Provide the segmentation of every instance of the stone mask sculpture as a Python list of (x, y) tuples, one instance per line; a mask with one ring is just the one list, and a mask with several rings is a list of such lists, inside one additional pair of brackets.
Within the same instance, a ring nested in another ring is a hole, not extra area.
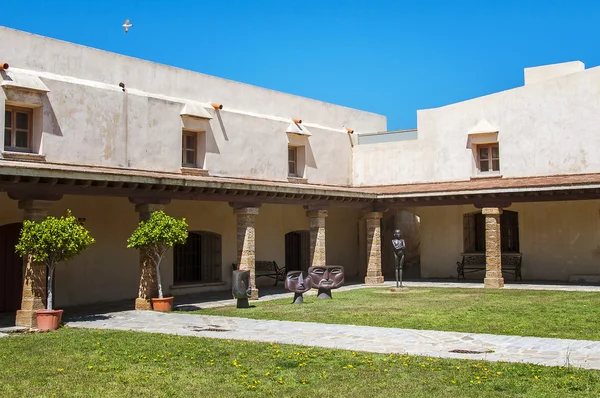
[(342, 286), (344, 282), (344, 266), (331, 265), (333, 266), (317, 266), (308, 268), (308, 273), (314, 287), (318, 288), (318, 299), (332, 299), (331, 290), (336, 289)]
[(396, 287), (402, 287), (402, 273), (404, 265), (405, 257), (406, 244), (404, 239), (402, 239), (402, 235), (400, 230), (395, 230), (392, 241), (393, 251), (394, 249), (395, 265)]
[(251, 296), (250, 275), (250, 270), (233, 270), (232, 290), (233, 298), (237, 299), (237, 308), (249, 308), (249, 304), (248, 300)]
[(299, 304), (303, 303), (303, 293), (309, 291), (312, 287), (312, 279), (308, 276), (304, 277), (302, 271), (289, 271), (286, 276), (284, 286), (286, 290), (294, 292), (294, 299), (293, 304)]

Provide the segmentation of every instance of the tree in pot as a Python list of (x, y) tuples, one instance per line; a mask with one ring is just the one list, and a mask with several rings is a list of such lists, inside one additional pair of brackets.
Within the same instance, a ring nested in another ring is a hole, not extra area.
[(167, 251), (175, 244), (184, 244), (188, 238), (187, 225), (185, 218), (179, 219), (169, 216), (161, 210), (152, 212), (148, 221), (141, 221), (128, 240), (128, 248), (139, 249), (142, 254), (152, 261), (155, 268), (158, 291), (158, 298), (151, 299), (153, 309), (159, 311), (171, 311), (174, 297), (163, 297), (162, 283), (160, 272), (160, 265)]
[(69, 209), (67, 215), (59, 218), (51, 216), (40, 222), (24, 220), (18, 243), (15, 247), (17, 253), (22, 256), (30, 256), (30, 261), (45, 263), (47, 270), (47, 297), (46, 310), (38, 310), (36, 314), (38, 330), (53, 330), (57, 329), (62, 318), (62, 310), (53, 310), (53, 280), (55, 267), (60, 262), (68, 261), (82, 252), (95, 242), (85, 227), (79, 224)]

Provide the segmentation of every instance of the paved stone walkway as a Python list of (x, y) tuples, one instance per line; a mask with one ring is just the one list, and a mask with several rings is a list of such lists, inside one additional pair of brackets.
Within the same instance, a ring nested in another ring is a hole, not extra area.
[[(401, 353), (409, 355), (496, 361), (523, 362), (553, 366), (572, 366), (600, 370), (600, 342), (590, 341), (527, 337), (387, 328), (349, 325), (333, 325), (314, 323), (266, 320), (143, 311), (126, 311), (99, 315), (94, 315), (67, 322), (68, 326), (78, 328), (125, 330), (215, 338), (291, 344), (382, 353)], [(449, 352), (454, 349), (476, 351), (478, 354), (455, 353)], [(221, 331), (204, 330), (209, 328)]]

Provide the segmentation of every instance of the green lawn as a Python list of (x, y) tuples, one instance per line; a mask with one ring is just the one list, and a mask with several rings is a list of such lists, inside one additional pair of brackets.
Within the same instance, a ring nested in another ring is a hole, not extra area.
[(69, 397), (73, 396), (88, 397), (246, 397), (276, 396), (281, 397), (397, 397), (550, 397), (575, 396), (596, 397), (600, 395), (600, 372), (565, 368), (460, 360), (447, 360), (399, 355), (386, 355), (292, 346), (117, 331), (98, 331), (63, 328), (53, 333), (18, 335), (0, 339), (0, 397)]
[(341, 292), (333, 291), (333, 300), (319, 300), (314, 296), (304, 296), (305, 304), (292, 306), (292, 292), (289, 299), (251, 302), (256, 307), (247, 309), (237, 309), (233, 306), (194, 311), (199, 314), (245, 317), (259, 319), (270, 319), (419, 329), (545, 337), (600, 340), (600, 293), (521, 290), (456, 289), (442, 288), (410, 288), (406, 292), (391, 294), (388, 288), (370, 288)]

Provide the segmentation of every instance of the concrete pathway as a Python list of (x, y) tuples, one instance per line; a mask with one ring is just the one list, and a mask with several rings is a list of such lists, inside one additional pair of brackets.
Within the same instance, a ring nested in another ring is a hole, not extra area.
[[(124, 330), (215, 338), (298, 345), (383, 353), (397, 353), (435, 357), (514, 362), (524, 362), (552, 366), (572, 366), (600, 370), (600, 342), (590, 341), (449, 332), (346, 325), (334, 325), (314, 323), (266, 320), (143, 311), (126, 311), (122, 312), (87, 316), (66, 323), (68, 327), (82, 328)], [(453, 353), (452, 350), (467, 350), (473, 353)]]

